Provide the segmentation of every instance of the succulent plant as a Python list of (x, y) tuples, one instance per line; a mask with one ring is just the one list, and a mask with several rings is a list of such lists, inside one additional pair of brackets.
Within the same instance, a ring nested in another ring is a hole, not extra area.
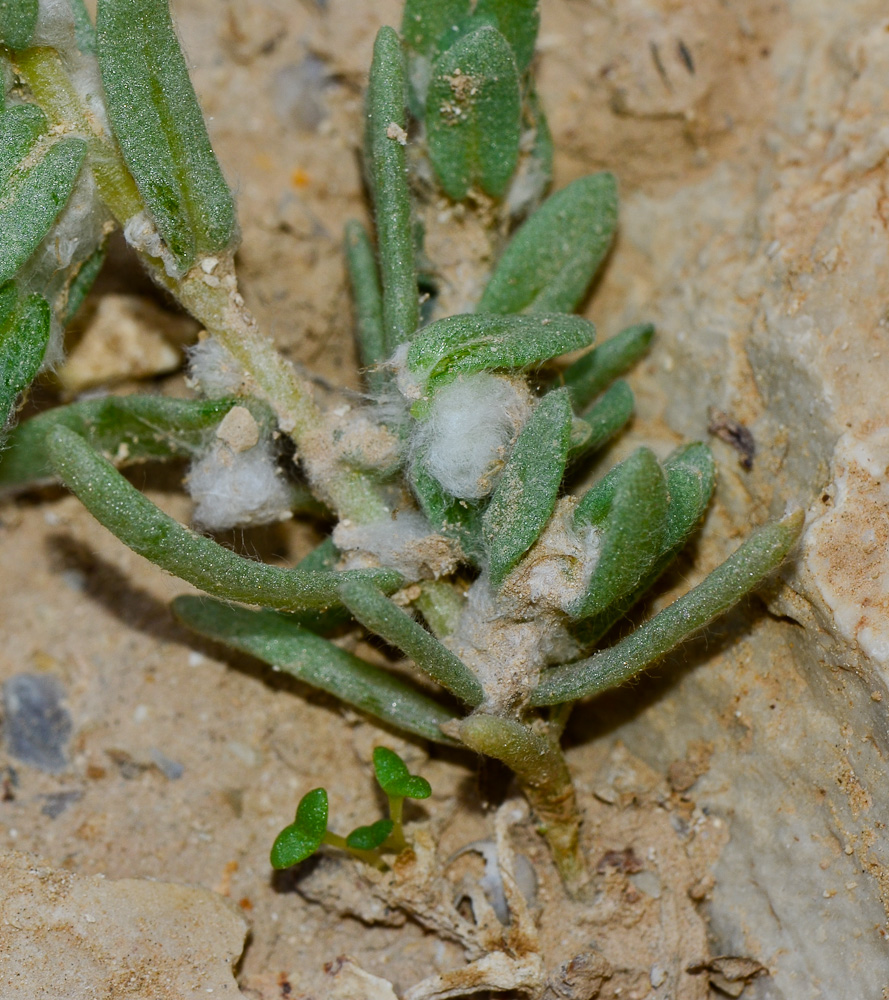
[[(357, 221), (344, 234), (367, 394), (323, 404), (307, 379), (263, 336), (238, 293), (234, 262), (238, 236), (234, 203), (209, 141), (165, 0), (100, 0), (94, 29), (81, 0), (0, 4), (5, 94), (0, 121), (0, 420), (10, 429), (17, 402), (44, 362), (59, 355), (61, 335), (99, 272), (109, 232), (118, 226), (157, 283), (194, 315), (210, 335), (192, 354), (193, 400), (139, 397), (87, 399), (49, 410), (11, 429), (0, 462), (0, 488), (56, 476), (125, 545), (209, 595), (176, 599), (173, 612), (194, 631), (259, 658), (408, 735), (472, 750), (508, 764), (528, 797), (567, 884), (584, 878), (576, 796), (560, 741), (572, 704), (633, 678), (755, 588), (787, 555), (802, 528), (800, 511), (760, 528), (699, 585), (621, 639), (609, 642), (613, 626), (649, 591), (700, 525), (713, 491), (715, 468), (705, 444), (687, 443), (662, 461), (642, 446), (585, 492), (571, 494), (586, 460), (623, 428), (633, 412), (633, 392), (618, 378), (646, 351), (654, 329), (643, 322), (596, 346), (594, 324), (574, 314), (611, 245), (617, 222), (617, 186), (609, 172), (582, 178), (547, 197), (553, 147), (533, 81), (536, 0), (407, 0), (400, 33), (383, 27), (376, 39), (367, 95), (364, 158), (375, 223), (373, 236)], [(163, 514), (119, 472), (123, 464), (184, 456), (194, 461), (188, 482), (202, 526), (212, 530), (304, 513), (327, 526), (328, 539), (296, 566), (283, 569), (246, 558)], [(433, 266), (425, 259), (423, 222), (432, 212), (449, 218), (472, 216), (485, 234), (494, 264), (463, 292), (459, 314), (443, 315)], [(273, 849), (274, 865), (294, 863), (327, 838), (326, 794), (310, 791)], [(342, 649), (335, 636), (356, 623), (402, 652), (442, 693)], [(379, 849), (403, 846), (399, 801), (418, 790), (397, 786), (389, 819), (355, 831), (344, 844), (377, 864)]]

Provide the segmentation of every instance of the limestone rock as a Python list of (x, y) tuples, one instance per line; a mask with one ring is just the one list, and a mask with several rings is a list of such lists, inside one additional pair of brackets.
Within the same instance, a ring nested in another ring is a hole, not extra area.
[(0, 855), (0, 995), (6, 1000), (35, 1000), (39, 998), (139, 996), (140, 1000), (178, 1000), (191, 996), (243, 997), (231, 971), (243, 948), (247, 925), (241, 916), (218, 895), (198, 887), (136, 879), (105, 880), (102, 876), (84, 876), (44, 866), (32, 856), (11, 852)]

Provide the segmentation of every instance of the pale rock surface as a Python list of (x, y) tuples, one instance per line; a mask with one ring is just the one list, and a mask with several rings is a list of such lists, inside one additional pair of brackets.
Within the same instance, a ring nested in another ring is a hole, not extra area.
[(6, 1000), (38, 1000), (44, 998), (138, 997), (142, 1000), (180, 1000), (187, 997), (243, 997), (231, 970), (242, 952), (248, 925), (241, 916), (217, 894), (198, 887), (136, 879), (105, 880), (102, 876), (77, 876), (65, 870), (46, 867), (33, 856), (8, 851), (0, 856), (0, 995)]
[[(760, 616), (741, 643), (714, 644), (717, 635), (744, 633), (741, 612), (663, 666), (661, 691), (647, 696), (634, 691), (590, 709), (586, 725), (605, 725), (654, 766), (685, 757), (691, 740), (708, 740), (715, 748), (708, 772), (693, 786), (698, 805), (728, 819), (732, 838), (716, 868), (709, 910), (716, 952), (756, 956), (772, 973), (751, 983), (744, 996), (785, 1000), (889, 995), (886, 909), (889, 904), (889, 717), (889, 352), (887, 195), (889, 32), (885, 3), (790, 0), (778, 32), (757, 37), (770, 59), (747, 101), (762, 116), (735, 155), (716, 159), (703, 174), (659, 192), (652, 184), (624, 199), (620, 246), (591, 311), (617, 329), (623, 321), (654, 319), (659, 336), (638, 389), (642, 432), (664, 436), (663, 451), (673, 442), (661, 423), (692, 438), (706, 436), (708, 407), (716, 406), (750, 427), (758, 445), (752, 473), (745, 473), (730, 447), (714, 441), (722, 479), (696, 561), (696, 575), (732, 550), (749, 527), (795, 503), (808, 508), (808, 528), (798, 557), (766, 599), (777, 621)], [(726, 29), (727, 5), (638, 1), (614, 29), (627, 52), (634, 29), (639, 53), (671, 23), (678, 38), (692, 6), (701, 17), (690, 36), (710, 45)], [(625, 116), (673, 115), (684, 91), (686, 120), (700, 120), (708, 71), (716, 87), (719, 67), (700, 59), (694, 85), (664, 89), (660, 106), (650, 84), (630, 73), (638, 92), (613, 95)]]

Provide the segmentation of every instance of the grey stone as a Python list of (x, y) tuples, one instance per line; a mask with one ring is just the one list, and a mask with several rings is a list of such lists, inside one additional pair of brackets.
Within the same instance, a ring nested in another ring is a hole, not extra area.
[(3, 686), (4, 732), (8, 753), (17, 760), (51, 774), (61, 773), (68, 766), (67, 747), (73, 727), (70, 715), (63, 703), (65, 698), (65, 690), (61, 682), (51, 675), (41, 674), (19, 674), (6, 681)]

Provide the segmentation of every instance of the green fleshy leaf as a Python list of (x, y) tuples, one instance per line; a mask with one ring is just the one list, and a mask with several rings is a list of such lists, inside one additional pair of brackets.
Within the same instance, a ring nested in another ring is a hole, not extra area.
[[(83, 140), (76, 138), (63, 138), (50, 145), (35, 163), (26, 169), (13, 172), (0, 194), (0, 232), (4, 236), (0, 244), (0, 282), (11, 280), (34, 252), (47, 234), (68, 200), (84, 161), (88, 144)], [(23, 128), (19, 134), (26, 133), (36, 121), (32, 118), (28, 123), (18, 122)]]
[(408, 614), (372, 586), (355, 580), (344, 583), (340, 593), (341, 599), (357, 620), (369, 630), (409, 656), (423, 672), (470, 706), (477, 706), (483, 700), (484, 692), (476, 677), (464, 663)]
[(366, 369), (365, 377), (372, 392), (379, 392), (385, 384), (384, 374), (374, 369), (388, 356), (387, 343), (383, 322), (382, 298), (376, 260), (369, 236), (363, 226), (357, 222), (351, 222), (347, 224), (345, 240), (346, 257), (355, 307), (356, 333), (362, 366)]
[(483, 554), (480, 532), (480, 507), (472, 502), (456, 499), (444, 491), (436, 479), (430, 475), (423, 464), (422, 455), (418, 455), (417, 460), (411, 464), (409, 472), (411, 487), (426, 518), (440, 532), (458, 541), (464, 554), (469, 561), (476, 565)]
[[(171, 573), (216, 596), (290, 611), (322, 610), (338, 602), (338, 587), (349, 575), (283, 569), (241, 557), (210, 539), (189, 530), (165, 514), (137, 490), (108, 462), (94, 451), (79, 435), (62, 426), (56, 426), (47, 435), (46, 444), (51, 463), (62, 482), (76, 494), (94, 517), (134, 551)], [(379, 582), (382, 589), (395, 589), (402, 582), (398, 573), (372, 570), (355, 572)]]
[(473, 15), (473, 20), (489, 24), (498, 29), (512, 48), (520, 75), (526, 71), (532, 59), (539, 26), (538, 0), (479, 0)]
[(453, 715), (431, 698), (399, 677), (360, 659), (301, 626), (293, 617), (268, 610), (255, 611), (205, 598), (184, 596), (175, 599), (172, 608), (177, 618), (194, 631), (238, 650), (245, 652), (315, 688), (319, 689), (403, 732), (407, 732), (436, 742), (449, 744), (453, 742), (441, 732), (440, 725), (452, 719)]
[(46, 117), (40, 108), (33, 104), (11, 105), (0, 113), (0, 192), (5, 192), (6, 186), (21, 162), (29, 153), (40, 136), (48, 130), (48, 123)]
[(627, 370), (647, 351), (654, 333), (654, 326), (648, 322), (628, 327), (613, 337), (600, 343), (591, 351), (566, 368), (561, 377), (562, 383), (568, 388), (573, 405), (580, 410), (588, 406), (616, 378)]
[(477, 307), (479, 313), (571, 312), (580, 304), (593, 277), (609, 248), (616, 228), (618, 203), (615, 177), (608, 173), (599, 173), (576, 181), (551, 196), (518, 230), (501, 257)]
[(272, 867), (276, 869), (285, 869), (306, 859), (316, 852), (321, 845), (327, 831), (328, 813), (328, 797), (325, 789), (317, 788), (304, 795), (298, 806), (294, 823), (286, 827), (278, 834), (271, 851), (270, 859)]
[(446, 383), (459, 375), (487, 370), (523, 368), (592, 344), (595, 337), (595, 326), (580, 317), (560, 314), (527, 316), (507, 316), (467, 314), (452, 316), (433, 323), (423, 329), (410, 347), (407, 357), (408, 370), (419, 380), (424, 388)]
[(405, 147), (402, 143), (407, 130), (405, 64), (400, 41), (392, 28), (382, 27), (376, 36), (366, 103), (365, 152), (374, 207), (383, 300), (382, 311), (386, 355), (413, 336), (419, 322), (419, 308), (411, 202), (408, 186)]
[(469, 13), (471, 0), (406, 0), (401, 25), (401, 33), (406, 46), (414, 52), (432, 60), (436, 54), (448, 47), (451, 34), (456, 40), (457, 34), (456, 29)]
[(592, 504), (581, 502), (575, 514), (575, 524), (591, 523), (598, 525), (601, 532), (600, 554), (586, 593), (569, 609), (573, 617), (583, 618), (602, 613), (633, 590), (645, 576), (661, 552), (667, 517), (668, 496), (666, 478), (654, 454), (648, 448), (640, 448), (614, 470), (614, 478), (607, 481), (612, 494), (607, 511), (600, 519), (599, 510), (590, 518)]
[(346, 844), (350, 849), (363, 851), (374, 851), (383, 845), (393, 830), (394, 824), (391, 819), (381, 819), (372, 824), (356, 828), (346, 837)]
[[(50, 479), (54, 474), (46, 443), (47, 435), (56, 427), (65, 427), (81, 436), (95, 449), (120, 467), (143, 461), (193, 456), (205, 445), (212, 430), (234, 405), (244, 405), (245, 400), (231, 399), (209, 400), (182, 400), (153, 396), (110, 397), (85, 400), (45, 412), (19, 425), (10, 436), (9, 448), (0, 459), (0, 488), (21, 486)], [(272, 413), (263, 405), (251, 400), (250, 408), (260, 423), (270, 423)]]
[(75, 25), (75, 37), (78, 49), (85, 54), (95, 56), (97, 50), (96, 35), (91, 18), (83, 0), (69, 0)]
[(82, 305), (100, 272), (105, 261), (107, 253), (107, 244), (102, 244), (88, 257), (80, 264), (69, 283), (64, 308), (64, 312), (60, 318), (61, 326), (65, 329), (74, 318)]
[[(42, 296), (35, 294), (20, 300), (12, 310), (4, 311), (4, 305), (8, 309), (10, 290), (6, 289), (0, 300), (0, 313), (7, 311), (0, 324), (0, 444), (3, 440), (5, 426), (12, 416), (19, 394), (26, 390), (38, 373), (44, 357), (51, 330), (51, 314), (49, 305)], [(15, 292), (14, 286), (10, 286), (13, 296)]]
[(385, 747), (379, 746), (373, 750), (373, 761), (376, 778), (381, 788), (388, 797), (399, 798), (426, 799), (431, 795), (431, 786), (427, 780), (417, 775), (412, 775), (407, 766), (397, 753)]
[(430, 158), (439, 181), (446, 194), (455, 201), (463, 200), (474, 185), (495, 199), (503, 195), (517, 166), (521, 125), (521, 99), (518, 74), (514, 55), (503, 35), (492, 27), (483, 27), (463, 37), (442, 54), (434, 65), (426, 102), (427, 138)]
[(573, 461), (600, 448), (618, 432), (632, 417), (634, 409), (634, 396), (626, 382), (617, 381), (602, 396), (600, 400), (582, 417), (575, 418), (572, 430), (572, 436), (569, 451), (569, 460)]
[(519, 436), (482, 520), (483, 535), (488, 555), (490, 577), (495, 586), (499, 585), (539, 536), (554, 510), (567, 459), (572, 417), (569, 399), (566, 390), (554, 390), (540, 400)]
[(0, 43), (14, 50), (26, 48), (30, 43), (36, 26), (39, 8), (39, 0), (0, 0)]
[[(576, 631), (576, 636), (582, 647), (592, 646), (642, 598), (674, 560), (704, 517), (715, 483), (715, 467), (711, 452), (705, 444), (699, 442), (679, 447), (670, 455), (663, 465), (669, 498), (661, 550), (649, 570), (634, 589), (605, 611), (584, 620)], [(609, 510), (613, 498), (618, 466), (585, 495), (574, 515), (589, 524), (600, 524)]]
[(237, 236), (234, 204), (209, 140), (205, 125), (170, 16), (167, 0), (101, 0), (98, 7), (97, 26), (98, 57), (110, 120), (122, 152), (139, 192), (180, 272), (188, 271), (197, 258), (230, 249)]
[(537, 706), (559, 704), (596, 694), (623, 683), (650, 666), (686, 639), (732, 607), (757, 587), (785, 558), (798, 539), (804, 522), (804, 512), (797, 511), (779, 521), (769, 523), (752, 534), (733, 555), (717, 568), (700, 584), (615, 645), (586, 659), (548, 671), (531, 696), (531, 704)]

